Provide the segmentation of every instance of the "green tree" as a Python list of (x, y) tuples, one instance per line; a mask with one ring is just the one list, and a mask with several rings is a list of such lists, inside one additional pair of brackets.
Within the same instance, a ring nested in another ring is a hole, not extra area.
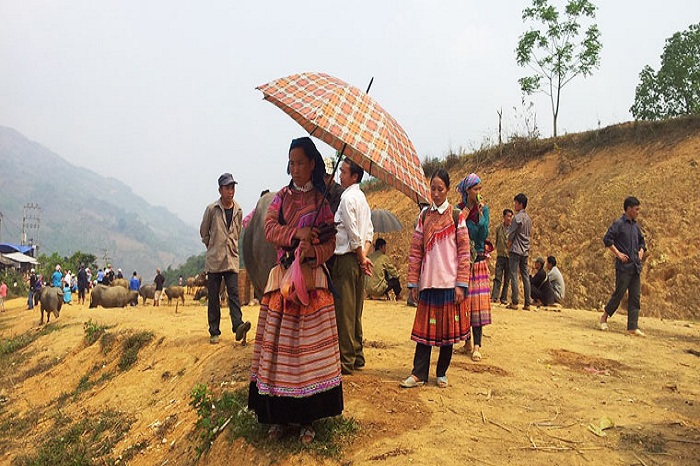
[[(563, 17), (560, 17), (559, 11), (546, 0), (533, 0), (532, 6), (524, 9), (522, 16), (524, 22), (539, 23), (539, 28), (532, 27), (519, 38), (516, 54), (516, 61), (519, 66), (531, 68), (535, 74), (518, 79), (522, 91), (528, 95), (539, 91), (549, 96), (553, 118), (553, 136), (557, 137), (557, 126), (562, 88), (578, 75), (589, 76), (595, 68), (599, 68), (600, 61), (599, 57), (602, 47), (599, 30), (596, 24), (592, 23), (595, 19), (596, 6), (588, 0), (571, 0), (566, 4)], [(581, 22), (588, 19), (591, 23), (584, 33)]]
[(691, 25), (686, 31), (676, 33), (671, 37), (667, 39), (661, 59), (661, 67), (657, 73), (648, 65), (643, 68), (640, 74), (640, 83), (636, 86), (635, 99), (630, 111), (636, 120), (658, 120), (683, 115), (700, 113), (700, 23)]

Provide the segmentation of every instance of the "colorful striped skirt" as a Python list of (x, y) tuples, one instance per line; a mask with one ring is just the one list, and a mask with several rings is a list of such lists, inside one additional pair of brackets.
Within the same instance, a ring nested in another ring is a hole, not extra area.
[(484, 326), (491, 323), (490, 285), (488, 263), (486, 259), (472, 263), (468, 293), (469, 308), (470, 312), (471, 326)]
[(340, 414), (343, 409), (343, 404), (337, 328), (332, 295), (328, 289), (318, 288), (310, 293), (310, 302), (306, 307), (284, 300), (279, 290), (265, 294), (261, 303), (252, 362), (248, 406), (257, 413), (259, 422), (279, 424), (293, 423), (308, 424), (314, 420)]
[(425, 345), (434, 346), (442, 346), (455, 344), (466, 339), (470, 329), (469, 311), (466, 298), (459, 306), (455, 302), (455, 293), (454, 288), (448, 289), (425, 289), (420, 291), (417, 309), (411, 336), (412, 340)]

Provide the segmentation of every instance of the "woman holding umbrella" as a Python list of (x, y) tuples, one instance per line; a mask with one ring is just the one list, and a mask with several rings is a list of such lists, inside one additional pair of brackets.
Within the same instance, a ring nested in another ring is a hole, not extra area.
[[(469, 281), (468, 298), (471, 317), (471, 327), (474, 338), (471, 356), (473, 361), (481, 361), (482, 327), (491, 323), (490, 289), (489, 272), (485, 244), (489, 231), (489, 210), (482, 200), (481, 195), (482, 185), (479, 177), (476, 173), (471, 173), (457, 185), (456, 189), (462, 197), (462, 202), (457, 206), (466, 212), (466, 222), (473, 248), (472, 258), (473, 262)], [(469, 351), (470, 346), (468, 339), (464, 346)]]
[[(309, 137), (292, 140), (288, 158), (288, 171), (292, 180), (276, 194), (267, 212), (265, 223), (265, 237), (276, 247), (278, 262), (271, 270), (261, 303), (254, 348), (248, 406), (257, 413), (259, 423), (271, 424), (268, 433), (270, 439), (275, 440), (285, 435), (291, 425), (301, 425), (299, 438), (302, 443), (310, 443), (316, 436), (311, 422), (321, 418), (339, 415), (343, 409), (343, 403), (337, 329), (333, 297), (328, 288), (327, 272), (324, 264), (333, 254), (335, 247), (335, 234), (323, 235), (317, 225), (333, 222), (333, 214), (324, 196), (324, 163), (320, 154)], [(288, 271), (301, 265), (304, 275), (301, 286), (306, 286), (297, 297), (290, 291), (287, 280)], [(290, 265), (289, 256), (300, 263)]]

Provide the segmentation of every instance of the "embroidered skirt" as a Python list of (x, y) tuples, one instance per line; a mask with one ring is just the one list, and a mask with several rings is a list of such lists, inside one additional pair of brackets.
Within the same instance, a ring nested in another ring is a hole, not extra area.
[(455, 293), (454, 288), (446, 289), (434, 289), (430, 288), (420, 291), (417, 309), (411, 336), (412, 340), (425, 345), (434, 346), (442, 346), (455, 344), (466, 339), (470, 329), (469, 311), (467, 298), (459, 306), (455, 302)]
[(471, 326), (484, 326), (491, 323), (490, 285), (488, 263), (486, 259), (476, 262), (472, 265), (469, 284), (468, 295), (469, 306), (470, 312)]
[(318, 288), (310, 292), (310, 301), (306, 307), (284, 300), (279, 290), (268, 293), (263, 296), (258, 320), (252, 364), (248, 406), (257, 413), (259, 422), (278, 424), (294, 423), (307, 424), (317, 419), (338, 415), (343, 411), (343, 403), (337, 330), (332, 294), (326, 288)]

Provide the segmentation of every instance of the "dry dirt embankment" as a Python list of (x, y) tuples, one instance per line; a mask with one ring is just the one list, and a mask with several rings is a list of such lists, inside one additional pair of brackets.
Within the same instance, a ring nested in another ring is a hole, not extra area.
[[(529, 197), (528, 211), (534, 227), (530, 257), (555, 255), (566, 281), (566, 306), (583, 309), (602, 309), (614, 287), (614, 257), (603, 247), (602, 238), (612, 221), (622, 215), (623, 199), (630, 195), (640, 198), (642, 209), (639, 220), (646, 237), (648, 252), (642, 278), (642, 315), (669, 318), (700, 319), (700, 255), (697, 222), (700, 215), (700, 117), (656, 123), (637, 122), (623, 124), (585, 133), (568, 135), (558, 139), (535, 142), (519, 141), (504, 147), (498, 159), (498, 149), (465, 158), (449, 169), (454, 184), (469, 172), (476, 170), (483, 180), (483, 195), (490, 208), (492, 231), (501, 219), (503, 208), (513, 208), (513, 196), (521, 191)], [(412, 227), (417, 216), (417, 207), (406, 198), (388, 190), (369, 192), (368, 199), (373, 208), (386, 208), (397, 214), (405, 226)], [(400, 232), (382, 235), (390, 242), (390, 253), (405, 275), (411, 228)], [(449, 199), (454, 204), (460, 199), (454, 191)]]

